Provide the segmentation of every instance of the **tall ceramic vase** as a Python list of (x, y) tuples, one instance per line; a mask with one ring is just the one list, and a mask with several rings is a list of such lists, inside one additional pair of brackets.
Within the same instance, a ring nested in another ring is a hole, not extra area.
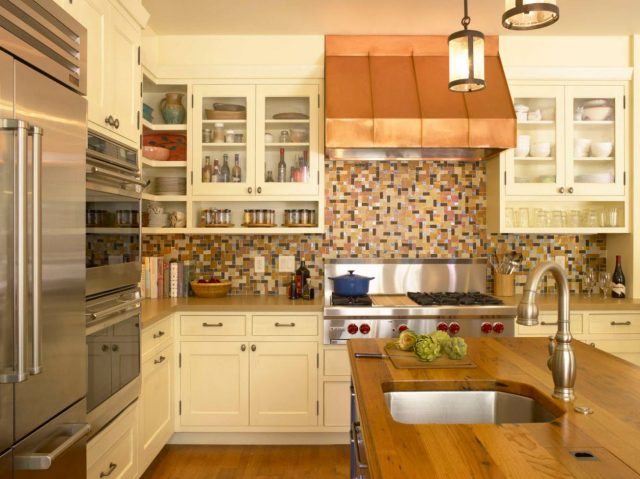
[(166, 124), (180, 124), (184, 123), (186, 111), (182, 103), (183, 95), (182, 93), (167, 93), (160, 103), (160, 110), (164, 119)]

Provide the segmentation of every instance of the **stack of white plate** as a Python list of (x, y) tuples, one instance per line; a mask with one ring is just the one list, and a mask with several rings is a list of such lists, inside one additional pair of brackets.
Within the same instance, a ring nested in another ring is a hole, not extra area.
[(186, 195), (186, 179), (183, 177), (158, 177), (156, 180), (156, 195)]

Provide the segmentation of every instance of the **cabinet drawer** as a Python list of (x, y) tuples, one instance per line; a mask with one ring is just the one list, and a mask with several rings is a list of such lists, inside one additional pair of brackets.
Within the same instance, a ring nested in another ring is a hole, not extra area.
[(273, 315), (265, 316), (253, 315), (253, 335), (262, 336), (305, 336), (318, 334), (318, 315), (297, 315), (293, 316), (279, 315)]
[(324, 394), (323, 398), (324, 410), (324, 425), (328, 427), (350, 427), (351, 403), (350, 381), (330, 381), (324, 383)]
[(589, 333), (628, 334), (640, 334), (640, 314), (593, 313), (589, 317)]
[(351, 374), (349, 359), (347, 350), (324, 350), (324, 376), (347, 376)]
[[(515, 323), (516, 325), (518, 336), (543, 336), (554, 335), (557, 330), (557, 321), (558, 319), (556, 314), (539, 314), (539, 323), (535, 326), (526, 326)], [(570, 329), (573, 334), (581, 334), (583, 331), (583, 314), (570, 314)]]
[(593, 340), (589, 339), (583, 339), (583, 341), (589, 345), (610, 353), (637, 365), (640, 365), (640, 340), (605, 340), (597, 339)]
[(137, 477), (138, 470), (137, 453), (138, 444), (137, 431), (137, 419), (136, 414), (137, 403), (134, 403), (112, 423), (89, 442), (87, 446), (87, 479), (102, 479), (106, 477), (113, 479), (127, 479)]
[(143, 357), (152, 351), (157, 348), (162, 348), (173, 342), (173, 316), (170, 316), (144, 329), (141, 333), (141, 354)]
[(184, 336), (221, 336), (242, 335), (246, 334), (246, 315), (182, 315), (180, 320), (181, 326), (181, 334)]

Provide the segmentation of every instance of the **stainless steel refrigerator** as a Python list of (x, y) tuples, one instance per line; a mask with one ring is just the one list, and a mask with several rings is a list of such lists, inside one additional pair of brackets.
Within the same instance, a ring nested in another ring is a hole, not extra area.
[(86, 478), (86, 437), (89, 427), (86, 420), (85, 278), (84, 223), (85, 195), (86, 101), (82, 96), (85, 86), (85, 30), (51, 0), (0, 0), (0, 478)]

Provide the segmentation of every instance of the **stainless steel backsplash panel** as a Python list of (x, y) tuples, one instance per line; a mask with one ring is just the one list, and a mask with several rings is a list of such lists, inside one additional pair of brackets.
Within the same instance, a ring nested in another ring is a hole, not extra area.
[(478, 259), (401, 259), (397, 260), (363, 259), (330, 259), (325, 262), (324, 269), (324, 280), (325, 304), (330, 304), (329, 300), (333, 289), (333, 282), (328, 278), (345, 274), (352, 270), (357, 274), (374, 278), (369, 284), (369, 294), (404, 294), (409, 291), (438, 292), (467, 292), (474, 291), (486, 293), (487, 263), (485, 258)]

